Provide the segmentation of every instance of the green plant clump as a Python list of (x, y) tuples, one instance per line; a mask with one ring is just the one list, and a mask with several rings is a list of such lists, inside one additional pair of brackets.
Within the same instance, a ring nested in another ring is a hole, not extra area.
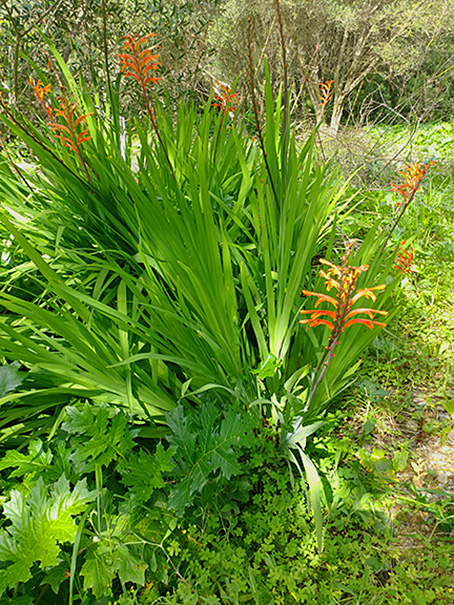
[[(337, 435), (339, 395), (356, 379), (361, 355), (373, 341), (391, 309), (393, 291), (402, 281), (394, 263), (408, 258), (394, 246), (409, 202), (414, 198), (429, 166), (420, 167), (399, 186), (406, 202), (384, 228), (383, 216), (353, 234), (353, 204), (339, 173), (314, 152), (317, 127), (303, 144), (297, 143), (288, 118), (288, 90), (273, 95), (268, 72), (261, 115), (252, 83), (252, 107), (241, 111), (238, 95), (225, 86), (203, 106), (180, 103), (175, 110), (152, 94), (159, 65), (148, 37), (130, 35), (118, 57), (122, 76), (110, 86), (106, 101), (91, 95), (84, 80), (77, 82), (56, 49), (49, 43), (62, 77), (47, 76), (37, 68), (33, 88), (40, 118), (34, 124), (5, 105), (0, 115), (1, 122), (27, 147), (27, 166), (4, 157), (0, 165), (2, 276), (0, 292), (0, 473), (3, 513), (0, 523), (0, 603), (136, 604), (167, 603), (369, 603), (387, 593), (391, 603), (399, 592), (398, 550), (392, 543), (390, 525), (371, 509), (385, 480), (392, 479), (365, 449), (357, 460)], [(143, 100), (145, 117), (124, 124), (120, 92), (124, 79), (136, 86)], [(442, 572), (430, 595), (441, 599), (448, 581)], [(405, 466), (403, 458), (394, 457), (397, 472)], [(246, 128), (253, 120), (255, 137)]]

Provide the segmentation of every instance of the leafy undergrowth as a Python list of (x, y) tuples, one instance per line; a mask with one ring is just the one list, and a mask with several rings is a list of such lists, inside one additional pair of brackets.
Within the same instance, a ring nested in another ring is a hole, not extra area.
[(447, 122), (440, 122), (435, 124), (429, 123), (416, 126), (409, 124), (397, 124), (393, 126), (385, 125), (366, 128), (367, 135), (377, 148), (385, 149), (385, 154), (389, 159), (396, 155), (400, 158), (410, 161), (422, 161), (426, 162), (433, 159), (448, 163), (452, 162), (452, 148), (454, 141), (454, 128), (452, 124)]
[[(366, 468), (350, 453), (352, 445), (351, 436), (340, 441), (337, 434), (322, 439), (326, 465), (326, 477), (333, 489), (325, 527), (325, 550), (318, 554), (305, 505), (305, 497), (299, 489), (293, 492), (284, 478), (284, 470), (258, 457), (252, 462), (254, 493), (247, 504), (234, 514), (226, 508), (203, 516), (198, 522), (192, 523), (193, 519), (184, 524), (172, 546), (179, 557), (181, 576), (173, 587), (160, 583), (150, 583), (140, 594), (139, 603), (273, 603), (285, 605), (293, 602), (302, 604), (405, 603), (451, 603), (452, 567), (449, 561), (454, 549), (442, 536), (415, 535), (410, 549), (394, 526), (390, 514), (394, 499), (394, 486), (390, 485), (389, 477)], [(341, 450), (343, 461), (334, 469), (333, 462)]]
[[(8, 521), (1, 534), (3, 576), (11, 584), (21, 581), (12, 598), (4, 597), (1, 603), (50, 604), (73, 602), (126, 605), (225, 603), (289, 604), (418, 603), (451, 603), (453, 502), (449, 497), (431, 501), (405, 469), (416, 468), (417, 453), (411, 453), (410, 440), (396, 442), (396, 430), (387, 441), (378, 412), (392, 403), (382, 392), (370, 394), (369, 417), (361, 423), (340, 411), (331, 417), (309, 453), (320, 462), (325, 489), (324, 550), (319, 553), (303, 485), (290, 483), (287, 463), (279, 453), (275, 429), (269, 426), (260, 437), (255, 429), (245, 429), (233, 413), (217, 419), (208, 405), (202, 419), (178, 407), (171, 420), (174, 436), (169, 447), (158, 446), (154, 453), (147, 452), (149, 446), (127, 422), (127, 417), (113, 408), (67, 408), (65, 421), (48, 447), (40, 441), (32, 442), (28, 453), (11, 452), (2, 459), (4, 493), (14, 488), (4, 506)], [(33, 540), (24, 569), (17, 569), (13, 558)], [(167, 493), (179, 503), (184, 488), (184, 511), (169, 507)], [(180, 476), (195, 476), (192, 489), (175, 480)], [(193, 450), (178, 450), (179, 444), (193, 442)], [(203, 426), (211, 438), (204, 447)], [(408, 515), (420, 521), (409, 528)], [(78, 513), (78, 530), (70, 515)], [(226, 436), (235, 447), (226, 450)], [(76, 485), (72, 490), (65, 475)]]

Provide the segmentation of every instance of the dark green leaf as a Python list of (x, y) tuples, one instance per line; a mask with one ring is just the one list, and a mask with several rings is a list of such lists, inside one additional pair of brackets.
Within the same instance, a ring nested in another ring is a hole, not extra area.
[(162, 478), (162, 472), (170, 471), (174, 468), (174, 464), (170, 460), (175, 451), (173, 448), (164, 449), (161, 443), (159, 443), (154, 457), (142, 450), (137, 454), (130, 455), (125, 461), (120, 464), (120, 471), (122, 475), (121, 482), (129, 488), (129, 492), (133, 494), (140, 501), (147, 501), (155, 490), (164, 486), (164, 482)]
[(224, 416), (220, 416), (215, 405), (209, 404), (201, 407), (199, 413), (191, 415), (185, 415), (183, 407), (179, 406), (167, 417), (169, 426), (173, 430), (168, 439), (170, 444), (175, 450), (175, 458), (177, 462), (177, 472), (180, 478), (176, 486), (171, 492), (169, 504), (181, 513), (185, 507), (191, 503), (196, 492), (200, 492), (210, 480), (215, 480), (219, 471), (222, 477), (229, 479), (240, 472), (241, 468), (238, 460), (244, 448), (253, 446), (254, 441), (252, 430), (252, 415), (245, 416), (240, 414), (233, 405)]
[(53, 455), (49, 448), (46, 452), (42, 441), (31, 441), (29, 447), (29, 454), (23, 454), (16, 450), (8, 450), (0, 461), (0, 470), (18, 467), (10, 473), (10, 477), (20, 477), (27, 474), (34, 475), (48, 470), (51, 466)]
[[(73, 456), (75, 461), (81, 462), (85, 461), (106, 466), (119, 457), (124, 457), (133, 447), (133, 435), (128, 423), (127, 418), (124, 413), (102, 405), (96, 410), (86, 402), (82, 410), (71, 405), (66, 408), (69, 420), (63, 424), (62, 428), (71, 434), (79, 435), (79, 443)], [(115, 414), (112, 419), (108, 418), (111, 413)]]
[(0, 366), (0, 398), (4, 397), (7, 393), (13, 391), (22, 384), (25, 374), (19, 372), (20, 364), (16, 361), (8, 365)]
[(104, 552), (98, 549), (88, 551), (80, 573), (84, 578), (84, 590), (91, 589), (96, 599), (100, 599), (106, 590), (111, 584), (116, 574), (116, 568), (108, 552)]
[(115, 565), (118, 569), (119, 580), (124, 584), (129, 581), (142, 586), (145, 584), (145, 579), (144, 575), (148, 565), (139, 558), (133, 555), (125, 545), (120, 544), (116, 547), (115, 554)]

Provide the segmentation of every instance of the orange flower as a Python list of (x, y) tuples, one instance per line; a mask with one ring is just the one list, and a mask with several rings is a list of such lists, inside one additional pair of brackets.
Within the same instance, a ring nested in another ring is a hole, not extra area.
[(408, 163), (405, 168), (398, 172), (402, 177), (403, 182), (397, 185), (392, 183), (391, 191), (398, 191), (402, 196), (406, 203), (409, 196), (413, 196), (419, 188), (422, 181), (430, 167), (436, 164), (436, 161), (432, 161), (427, 164), (423, 165), (419, 163)]
[(45, 95), (50, 93), (51, 91), (51, 85), (49, 84), (45, 86), (43, 84), (39, 78), (36, 83), (34, 85), (33, 80), (30, 76), (30, 84), (31, 84), (35, 94), (36, 98), (42, 103)]
[(30, 77), (29, 82), (33, 89), (36, 98), (40, 103), (42, 107), (49, 117), (52, 117), (52, 107), (47, 103), (44, 100), (45, 95), (50, 94), (51, 90), (51, 84), (44, 86), (40, 79), (37, 80), (36, 85), (33, 81), (32, 77)]
[(59, 138), (62, 145), (70, 148), (79, 155), (79, 148), (82, 142), (92, 140), (87, 128), (78, 131), (78, 127), (82, 124), (91, 113), (76, 117), (77, 105), (72, 103), (64, 96), (58, 97), (59, 105), (59, 109), (53, 109), (49, 104), (44, 101), (45, 95), (50, 94), (51, 88), (50, 84), (44, 86), (42, 82), (38, 78), (36, 85), (31, 77), (29, 81), (33, 88), (35, 96), (40, 102), (48, 117), (54, 119), (58, 117), (62, 117), (65, 123), (65, 125), (55, 121), (47, 122), (53, 131), (56, 138)]
[(134, 34), (128, 34), (123, 36), (124, 44), (123, 53), (116, 56), (120, 58), (121, 63), (121, 67), (124, 77), (133, 77), (141, 86), (145, 95), (148, 83), (155, 84), (161, 79), (149, 74), (158, 69), (160, 64), (158, 62), (159, 54), (152, 54), (151, 49), (146, 47), (142, 48), (142, 45), (146, 44), (149, 38), (155, 36), (155, 34), (147, 34), (137, 39)]
[[(333, 309), (325, 310), (321, 309), (305, 310), (299, 312), (310, 315), (308, 319), (301, 320), (299, 323), (312, 327), (319, 325), (325, 325), (330, 331), (329, 340), (314, 372), (311, 391), (308, 397), (306, 407), (310, 404), (321, 382), (331, 360), (334, 355), (335, 346), (339, 343), (339, 339), (344, 330), (353, 324), (362, 324), (371, 329), (375, 326), (383, 327), (387, 324), (374, 320), (375, 314), (382, 315), (389, 315), (386, 311), (378, 310), (365, 307), (353, 308), (354, 304), (362, 298), (368, 298), (375, 302), (377, 297), (375, 292), (384, 290), (385, 284), (369, 288), (357, 289), (356, 286), (359, 275), (369, 269), (369, 265), (353, 266), (349, 265), (348, 261), (355, 244), (354, 239), (345, 244), (346, 250), (340, 266), (321, 258), (320, 263), (328, 267), (326, 270), (321, 269), (319, 275), (324, 278), (327, 290), (337, 290), (337, 296), (303, 290), (304, 295), (317, 297), (316, 307), (325, 302), (332, 305)], [(356, 317), (363, 314), (367, 317)]]
[(325, 107), (332, 97), (331, 90), (332, 85), (334, 80), (330, 80), (323, 83), (319, 83), (319, 99), (320, 97), (319, 107), (325, 108)]
[(414, 250), (415, 249), (411, 248), (407, 250), (403, 247), (405, 243), (404, 240), (399, 246), (394, 266), (394, 269), (399, 271), (403, 274), (413, 272), (414, 270), (412, 266), (414, 261)]
[[(360, 273), (367, 271), (370, 266), (364, 265), (356, 267), (348, 265), (348, 257), (344, 256), (342, 265), (338, 266), (322, 258), (320, 263), (329, 267), (327, 271), (321, 269), (319, 275), (325, 279), (325, 284), (328, 291), (332, 289), (337, 290), (337, 296), (333, 297), (326, 294), (302, 290), (303, 294), (307, 296), (316, 296), (318, 300), (315, 304), (317, 308), (323, 301), (331, 304), (335, 310), (302, 310), (301, 313), (311, 315), (308, 319), (301, 320), (299, 323), (314, 327), (318, 325), (326, 325), (332, 333), (332, 341), (336, 340), (343, 331), (348, 327), (355, 324), (362, 324), (372, 329), (374, 325), (385, 327), (384, 323), (374, 320), (374, 314), (387, 315), (387, 312), (368, 308), (359, 308), (353, 309), (352, 306), (361, 298), (368, 298), (375, 302), (377, 298), (375, 292), (384, 290), (385, 284), (374, 287), (356, 290), (356, 283)], [(357, 318), (357, 314), (365, 314), (367, 318)]]
[(238, 108), (238, 93), (232, 93), (230, 87), (217, 83), (216, 84), (220, 90), (220, 95), (213, 95), (213, 99), (212, 108), (219, 108), (224, 116), (229, 112), (235, 112)]
[(92, 140), (87, 127), (78, 132), (78, 127), (86, 121), (86, 118), (93, 114), (90, 113), (76, 117), (77, 106), (69, 101), (66, 97), (59, 97), (59, 109), (55, 109), (55, 117), (63, 117), (65, 124), (54, 122), (49, 123), (53, 131), (56, 138), (59, 138), (62, 145), (71, 149), (79, 155), (79, 148), (82, 142)]
[(398, 209), (396, 216), (390, 223), (390, 229), (381, 249), (382, 253), (385, 249), (387, 244), (391, 236), (404, 214), (408, 206), (413, 200), (429, 168), (437, 162), (432, 161), (424, 165), (417, 163), (408, 163), (399, 173), (404, 181), (399, 184), (392, 184), (391, 191), (398, 191), (404, 200), (403, 204), (399, 203), (396, 204)]

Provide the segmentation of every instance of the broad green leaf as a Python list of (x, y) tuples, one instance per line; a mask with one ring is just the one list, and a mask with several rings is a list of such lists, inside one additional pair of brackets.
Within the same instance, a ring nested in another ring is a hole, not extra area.
[(172, 432), (168, 438), (170, 444), (175, 450), (175, 459), (179, 462), (175, 471), (179, 477), (179, 481), (171, 493), (169, 500), (169, 504), (181, 513), (187, 505), (191, 504), (194, 494), (201, 491), (210, 480), (215, 481), (219, 475), (227, 480), (241, 471), (241, 466), (238, 460), (244, 448), (252, 447), (255, 442), (252, 434), (253, 418), (241, 415), (233, 405), (221, 418), (216, 407), (212, 404), (202, 406), (199, 414), (186, 415), (181, 404), (167, 417), (167, 422)]
[(87, 550), (85, 561), (80, 571), (80, 575), (84, 578), (83, 582), (84, 590), (92, 589), (95, 598), (100, 599), (106, 590), (111, 584), (116, 575), (116, 568), (110, 552), (103, 551), (99, 548)]
[(19, 370), (20, 364), (16, 361), (8, 365), (0, 366), (0, 398), (4, 397), (8, 392), (13, 391), (19, 386), (21, 385), (25, 377), (24, 373), (20, 373)]
[(70, 405), (66, 409), (69, 420), (63, 424), (62, 428), (71, 434), (79, 435), (78, 444), (74, 456), (74, 460), (82, 462), (87, 460), (90, 464), (107, 466), (119, 457), (124, 458), (127, 452), (131, 451), (133, 444), (133, 435), (127, 419), (124, 413), (120, 411), (116, 412), (112, 419), (108, 418), (113, 409), (103, 404), (96, 411), (87, 402), (82, 409)]
[(84, 590), (91, 589), (94, 595), (97, 599), (101, 598), (106, 590), (112, 583), (118, 572), (121, 583), (131, 582), (141, 585), (145, 585), (145, 579), (144, 574), (148, 566), (144, 561), (132, 553), (130, 549), (124, 544), (109, 545), (102, 543), (96, 547), (88, 550), (85, 561), (80, 573), (84, 578)]
[(0, 572), (0, 596), (8, 587), (12, 587), (31, 578), (31, 567), (38, 561), (42, 569), (57, 565), (60, 552), (60, 545), (74, 540), (77, 529), (74, 517), (83, 511), (94, 497), (94, 493), (87, 490), (85, 479), (77, 483), (71, 491), (68, 479), (63, 476), (49, 488), (46, 488), (41, 476), (28, 495), (15, 490), (11, 492), (10, 499), (3, 505), (4, 517), (12, 523), (0, 531), (0, 560), (8, 564)]
[(162, 478), (162, 473), (166, 471), (171, 471), (175, 465), (171, 462), (171, 458), (175, 452), (175, 448), (169, 448), (165, 451), (162, 443), (159, 443), (156, 450), (154, 457), (142, 450), (137, 454), (131, 454), (119, 465), (119, 469), (122, 475), (121, 482), (129, 488), (128, 493), (132, 494), (136, 497), (138, 501), (147, 501), (155, 490), (164, 486), (164, 482)]
[(131, 582), (143, 586), (145, 583), (145, 572), (148, 566), (144, 561), (131, 553), (127, 546), (123, 544), (119, 544), (116, 548), (115, 553), (115, 565), (118, 570), (118, 575), (122, 583)]

